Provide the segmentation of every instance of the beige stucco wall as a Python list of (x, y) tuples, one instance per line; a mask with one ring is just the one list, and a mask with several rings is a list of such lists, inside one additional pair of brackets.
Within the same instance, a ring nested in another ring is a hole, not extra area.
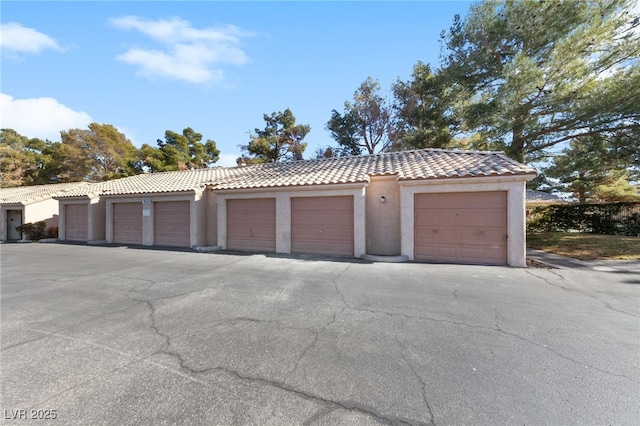
[(12, 210), (17, 210), (21, 211), (22, 217), (22, 223), (24, 223), (24, 206), (15, 204), (7, 205), (5, 204), (0, 207), (0, 241), (7, 241), (8, 237), (7, 221), (8, 219), (7, 215), (7, 211)]
[(200, 205), (206, 202), (202, 192), (195, 193), (189, 192), (187, 193), (169, 193), (120, 196), (111, 196), (105, 197), (105, 238), (108, 243), (113, 243), (113, 204), (121, 202), (139, 202), (143, 204), (142, 209), (142, 244), (145, 246), (154, 246), (154, 203), (164, 201), (190, 201), (190, 247), (205, 245), (207, 236), (206, 227), (207, 216), (206, 213), (206, 205)]
[(106, 239), (105, 230), (106, 208), (106, 201), (101, 198), (95, 198), (90, 201), (88, 210), (89, 218), (89, 222), (88, 226), (89, 236), (88, 234), (89, 241), (103, 241)]
[(226, 213), (226, 203), (227, 199), (254, 198), (275, 198), (276, 202), (276, 253), (291, 253), (291, 197), (354, 196), (354, 256), (359, 257), (366, 253), (365, 204), (365, 189), (363, 184), (349, 184), (347, 185), (332, 185), (295, 188), (291, 187), (268, 190), (253, 190), (221, 191), (217, 192), (217, 213), (218, 245), (225, 249), (227, 240), (226, 229), (227, 218)]
[(23, 217), (24, 223), (34, 223), (40, 221), (44, 221), (47, 228), (52, 227), (58, 227), (59, 205), (58, 200), (50, 199), (46, 199), (41, 201), (24, 206), (24, 213)]
[(218, 244), (218, 230), (217, 217), (218, 213), (217, 200), (217, 194), (211, 190), (207, 190), (205, 198), (206, 212), (206, 246), (214, 246)]
[(7, 211), (12, 210), (18, 210), (22, 211), (22, 224), (31, 223), (42, 221), (46, 222), (46, 228), (57, 227), (59, 222), (59, 206), (57, 200), (50, 199), (47, 199), (25, 205), (19, 203), (11, 204), (5, 204), (0, 207), (0, 241), (6, 241), (8, 236), (7, 223)]
[[(397, 183), (397, 175), (392, 176), (370, 176), (370, 182), (366, 188), (366, 254), (394, 256), (401, 254), (400, 197), (400, 188)], [(384, 196), (384, 202), (381, 201)]]
[(518, 267), (526, 267), (525, 197), (525, 182), (529, 177), (496, 177), (494, 178), (480, 178), (454, 179), (414, 182), (414, 181), (399, 182), (401, 198), (401, 245), (402, 255), (408, 256), (410, 260), (414, 260), (414, 195), (419, 193), (454, 192), (499, 191), (507, 191), (507, 265)]
[(58, 239), (62, 240), (66, 240), (66, 205), (81, 204), (87, 204), (88, 224), (88, 233), (87, 237), (88, 241), (105, 241), (105, 220), (106, 214), (105, 209), (106, 201), (98, 197), (88, 198), (90, 197), (79, 197), (77, 198), (63, 198), (59, 199), (59, 221)]

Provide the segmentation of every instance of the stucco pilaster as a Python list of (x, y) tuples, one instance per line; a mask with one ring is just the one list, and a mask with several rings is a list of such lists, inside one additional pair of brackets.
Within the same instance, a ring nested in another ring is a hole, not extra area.
[(142, 245), (147, 246), (154, 246), (154, 204), (150, 198), (142, 198)]
[(278, 193), (275, 195), (276, 205), (276, 253), (291, 253), (291, 198), (289, 194), (283, 193)]
[(507, 216), (508, 240), (507, 262), (510, 266), (521, 267), (526, 267), (526, 242), (525, 205), (526, 201), (525, 182), (511, 185), (508, 191), (507, 198), (507, 207), (508, 211)]
[(226, 198), (218, 195), (217, 202), (217, 217), (218, 237), (218, 241), (217, 245), (223, 249), (227, 249), (227, 207)]

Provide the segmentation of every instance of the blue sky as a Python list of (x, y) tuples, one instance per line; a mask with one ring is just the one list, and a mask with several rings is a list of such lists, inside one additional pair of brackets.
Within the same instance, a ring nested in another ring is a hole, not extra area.
[(59, 140), (59, 131), (71, 128), (84, 128), (93, 121), (115, 125), (137, 146), (146, 143), (154, 145), (167, 129), (179, 132), (189, 126), (216, 142), (221, 152), (220, 165), (233, 166), (241, 151), (238, 145), (247, 143), (255, 128), (264, 128), (263, 114), (291, 109), (298, 123), (311, 125), (305, 158), (310, 158), (318, 147), (336, 144), (324, 128), (333, 108), (342, 112), (344, 103), (368, 76), (378, 80), (387, 96), (395, 79), (409, 80), (414, 64), (420, 61), (437, 65), (440, 51), (439, 33), (450, 26), (456, 12), (465, 15), (471, 2), (204, 2), (119, 2), (28, 2), (1, 1), (2, 45), (0, 126), (14, 129), (26, 136)]

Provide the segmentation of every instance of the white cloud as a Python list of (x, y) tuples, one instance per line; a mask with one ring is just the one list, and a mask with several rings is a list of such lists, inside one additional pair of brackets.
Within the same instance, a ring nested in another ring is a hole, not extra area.
[(139, 68), (138, 73), (146, 77), (168, 77), (198, 84), (221, 82), (224, 78), (224, 72), (220, 66), (224, 64), (241, 65), (247, 63), (249, 59), (246, 53), (239, 47), (241, 38), (252, 36), (252, 34), (231, 25), (214, 28), (197, 29), (192, 27), (191, 22), (178, 18), (163, 19), (155, 21), (134, 16), (126, 16), (109, 20), (114, 27), (125, 30), (134, 29), (148, 36), (160, 45), (153, 49), (131, 48), (116, 58)]
[(75, 128), (86, 128), (93, 120), (87, 113), (75, 111), (53, 98), (48, 97), (21, 99), (15, 99), (9, 95), (0, 92), (0, 128), (10, 128), (15, 130), (19, 133), (30, 138), (34, 137), (56, 141), (60, 141), (60, 131)]
[(25, 27), (18, 23), (13, 22), (0, 25), (0, 46), (5, 50), (15, 52), (37, 54), (46, 49), (53, 49), (61, 52), (65, 50), (53, 39), (47, 35), (32, 28)]

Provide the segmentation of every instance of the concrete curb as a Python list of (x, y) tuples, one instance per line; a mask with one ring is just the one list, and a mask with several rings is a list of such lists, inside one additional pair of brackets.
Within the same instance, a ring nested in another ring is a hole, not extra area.
[(531, 249), (527, 249), (527, 258), (551, 267), (561, 269), (586, 269), (603, 272), (619, 272), (640, 273), (640, 261), (628, 260), (607, 260), (585, 261), (558, 255), (539, 250)]
[(395, 256), (389, 256), (375, 255), (365, 254), (360, 256), (362, 259), (373, 262), (394, 263), (400, 263), (409, 261), (408, 256), (401, 256), (403, 255)]

